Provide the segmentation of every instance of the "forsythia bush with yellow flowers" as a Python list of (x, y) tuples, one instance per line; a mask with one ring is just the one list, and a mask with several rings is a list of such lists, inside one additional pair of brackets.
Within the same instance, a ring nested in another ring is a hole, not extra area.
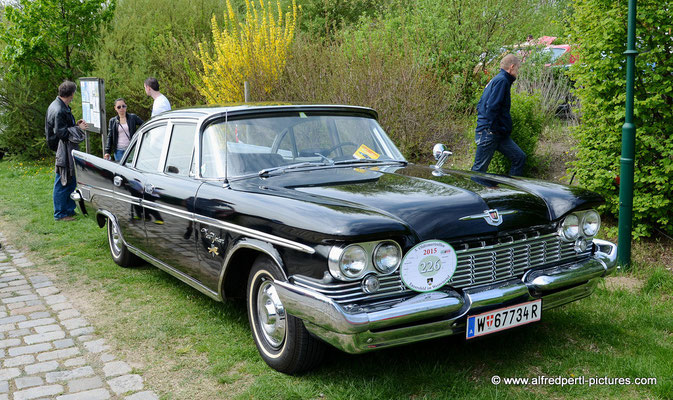
[(199, 43), (199, 50), (195, 54), (202, 64), (203, 72), (197, 78), (196, 85), (200, 93), (204, 95), (208, 103), (239, 102), (244, 100), (244, 82), (248, 81), (253, 88), (269, 93), (278, 81), (285, 67), (289, 49), (294, 37), (297, 15), (297, 7), (294, 0), (290, 11), (283, 15), (279, 0), (276, 1), (277, 14), (273, 12), (273, 7), (259, 0), (259, 11), (253, 1), (246, 0), (246, 13), (245, 22), (239, 22), (229, 0), (226, 0), (227, 9), (224, 20), (224, 30), (220, 28), (214, 15), (211, 21), (213, 40), (212, 54), (204, 43)]

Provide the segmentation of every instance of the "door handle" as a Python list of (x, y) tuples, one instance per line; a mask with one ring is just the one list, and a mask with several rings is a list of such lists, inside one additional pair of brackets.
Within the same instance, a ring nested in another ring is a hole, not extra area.
[(144, 187), (145, 193), (150, 194), (152, 194), (154, 192), (155, 188), (155, 186), (149, 183), (147, 183)]
[(122, 177), (118, 176), (115, 176), (113, 180), (113, 184), (118, 187), (120, 187), (122, 183), (123, 180)]

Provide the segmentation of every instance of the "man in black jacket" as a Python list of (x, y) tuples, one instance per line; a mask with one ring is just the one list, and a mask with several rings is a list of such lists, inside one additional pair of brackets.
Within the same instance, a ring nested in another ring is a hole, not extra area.
[(510, 113), (511, 101), (510, 91), (512, 83), (515, 81), (521, 61), (514, 54), (509, 54), (501, 60), (499, 74), (494, 77), (485, 88), (477, 107), (478, 112), (477, 125), (475, 132), (475, 139), (477, 146), (474, 164), (471, 171), (486, 172), (496, 149), (511, 161), (510, 175), (515, 176), (522, 175), (526, 158), (525, 154), (511, 138), (512, 126), (512, 121)]
[[(45, 123), (45, 133), (48, 145), (50, 149), (57, 151), (60, 143), (63, 147), (67, 142), (71, 142), (71, 136), (81, 136), (88, 125), (82, 120), (76, 122), (69, 105), (73, 99), (77, 87), (74, 82), (65, 80), (59, 87), (59, 93), (55, 100), (51, 103), (47, 111)], [(74, 219), (76, 205), (69, 195), (76, 189), (76, 182), (73, 175), (62, 177), (57, 168), (55, 179), (53, 195), (54, 209), (54, 218), (58, 221), (69, 221)], [(68, 153), (64, 159), (65, 167), (60, 171), (71, 171), (72, 156)], [(78, 148), (76, 144), (70, 147)]]

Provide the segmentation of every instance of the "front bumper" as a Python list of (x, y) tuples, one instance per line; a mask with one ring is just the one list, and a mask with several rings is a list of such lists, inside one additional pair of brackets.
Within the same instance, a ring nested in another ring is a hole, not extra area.
[(460, 291), (445, 287), (434, 292), (411, 295), (401, 298), (377, 302), (359, 307), (344, 307), (325, 295), (289, 282), (275, 282), (277, 292), (287, 312), (303, 320), (308, 330), (325, 341), (348, 353), (359, 353), (464, 332), (467, 316), (514, 304), (542, 298), (542, 309), (550, 309), (588, 296), (593, 292), (599, 278), (611, 274), (616, 268), (617, 246), (610, 242), (594, 239), (597, 250), (594, 256), (583, 261), (527, 271), (523, 277), (465, 289)]

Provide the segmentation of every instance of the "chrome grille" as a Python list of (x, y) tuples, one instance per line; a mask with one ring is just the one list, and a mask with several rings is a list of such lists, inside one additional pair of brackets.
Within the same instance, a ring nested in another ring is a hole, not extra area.
[[(557, 234), (553, 233), (525, 239), (456, 251), (458, 265), (452, 278), (446, 285), (456, 288), (480, 285), (503, 280), (513, 277), (521, 277), (529, 269), (551, 263), (566, 261), (587, 257), (591, 254), (591, 245), (583, 254), (577, 254), (574, 249), (574, 243), (568, 243), (561, 241)], [(381, 286), (378, 292), (373, 294), (367, 294), (362, 291), (360, 281), (352, 282), (324, 284), (313, 279), (297, 276), (293, 276), (294, 283), (321, 293), (333, 299), (339, 304), (350, 304), (362, 301), (390, 297), (394, 295), (413, 292), (402, 283), (398, 272), (390, 276), (380, 277)]]

